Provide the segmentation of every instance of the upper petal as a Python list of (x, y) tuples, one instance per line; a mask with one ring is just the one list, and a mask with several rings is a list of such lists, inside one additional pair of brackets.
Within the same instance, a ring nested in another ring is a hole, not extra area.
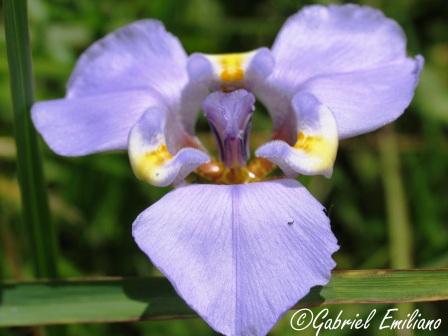
[(126, 148), (128, 136), (131, 128), (148, 108), (155, 106), (169, 111), (171, 128), (166, 141), (175, 152), (182, 147), (183, 128), (178, 117), (181, 93), (188, 79), (186, 67), (187, 57), (177, 38), (167, 32), (160, 22), (153, 20), (141, 20), (119, 29), (93, 44), (80, 57), (68, 83), (67, 98), (36, 103), (33, 107), (33, 119), (36, 127), (51, 148), (59, 154), (73, 156)]
[(272, 53), (276, 61), (276, 74), (281, 75), (294, 82), (301, 82), (317, 75), (352, 71), (377, 67), (388, 62), (406, 57), (406, 41), (404, 33), (398, 24), (391, 19), (385, 17), (381, 11), (370, 7), (348, 4), (349, 5), (311, 6), (306, 7), (288, 19), (280, 31), (272, 47)]
[(177, 104), (180, 97), (180, 92), (187, 81), (187, 74), (186, 67), (187, 55), (176, 37), (166, 31), (162, 23), (155, 20), (141, 20), (121, 28), (109, 34), (92, 45), (82, 54), (77, 63), (68, 83), (67, 94), (68, 98), (129, 90), (142, 90), (150, 88), (159, 93), (167, 104)]
[(130, 130), (147, 108), (159, 104), (159, 100), (147, 91), (125, 91), (121, 92), (108, 93), (91, 96), (79, 97), (68, 99), (59, 99), (35, 103), (32, 109), (32, 117), (34, 125), (50, 148), (59, 155), (72, 156), (85, 155), (98, 152), (116, 150), (123, 150), (127, 148), (127, 142)]
[(304, 83), (299, 89), (313, 94), (322, 102), (331, 109), (336, 120), (340, 140), (346, 138), (375, 130), (397, 119), (405, 110), (411, 102), (424, 62), (422, 56), (418, 56), (414, 59), (406, 59), (402, 61), (391, 63), (378, 68), (316, 77)]
[(283, 313), (309, 292), (311, 287), (326, 284), (335, 265), (331, 257), (338, 247), (329, 225), (329, 220), (323, 211), (323, 207), (314, 199), (304, 187), (294, 180), (278, 180), (269, 182), (225, 186), (207, 185), (192, 185), (179, 188), (171, 192), (140, 215), (133, 224), (133, 235), (138, 245), (169, 279), (177, 291), (215, 330), (226, 335), (265, 335)]
[[(351, 108), (347, 109), (333, 108), (331, 101), (327, 102), (324, 95), (313, 92), (321, 101), (333, 111), (342, 138), (372, 130), (385, 124), (375, 120), (382, 119), (391, 121), (400, 115), (410, 102), (419, 74), (422, 63), (421, 58), (413, 60), (406, 56), (406, 41), (403, 31), (395, 21), (385, 17), (381, 11), (368, 7), (349, 4), (350, 5), (309, 6), (289, 18), (279, 33), (272, 48), (272, 53), (276, 64), (271, 76), (254, 92), (267, 107), (274, 119), (274, 127), (281, 127), (290, 113), (287, 97), (291, 98), (306, 81), (334, 78), (335, 94)], [(390, 101), (382, 93), (387, 91), (398, 96), (399, 103), (383, 109)], [(338, 75), (357, 76), (355, 81), (346, 80), (338, 89)], [(347, 115), (356, 122), (352, 125), (345, 125)], [(393, 71), (399, 71), (399, 77), (392, 81)], [(365, 121), (357, 129), (356, 121)], [(377, 103), (373, 109), (370, 104), (374, 99)], [(386, 71), (386, 78), (381, 77)]]

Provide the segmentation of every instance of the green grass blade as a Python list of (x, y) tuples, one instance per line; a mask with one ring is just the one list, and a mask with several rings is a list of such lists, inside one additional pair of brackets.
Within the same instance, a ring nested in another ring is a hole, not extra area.
[[(0, 283), (0, 327), (72, 323), (88, 323), (130, 321), (153, 319), (169, 319), (195, 317), (194, 313), (178, 296), (165, 278), (105, 278), (96, 280), (62, 281), (46, 281), (23, 283)], [(373, 270), (341, 271), (334, 273), (331, 282), (323, 288), (314, 288), (309, 295), (300, 302), (298, 306), (363, 303), (392, 303), (448, 300), (448, 269), (443, 270), (417, 270), (407, 271)]]
[(394, 268), (404, 269), (413, 267), (412, 256), (412, 231), (409, 218), (406, 196), (401, 174), (400, 169), (400, 160), (398, 147), (395, 133), (391, 125), (384, 129), (379, 138), (379, 143), (380, 155), (384, 188), (389, 230), (390, 262), (390, 266)]
[(27, 20), (27, 5), (26, 0), (4, 0), (5, 32), (11, 91), (13, 104), (15, 133), (17, 148), (17, 156), (18, 174), (21, 191), (23, 219), (26, 232), (24, 232), (29, 241), (29, 253), (33, 261), (36, 277), (53, 277), (57, 276), (56, 261), (55, 231), (50, 220), (47, 197), (43, 177), (41, 160), (38, 146), (36, 133), (33, 128), (30, 116), (30, 108), (33, 102), (33, 89), (31, 61)]
[[(410, 223), (409, 214), (403, 181), (401, 174), (401, 168), (400, 155), (395, 132), (393, 126), (388, 126), (382, 132), (379, 138), (379, 145), (380, 157), (382, 165), (382, 173), (385, 195), (385, 200), (387, 212), (389, 235), (390, 265), (392, 268), (405, 269), (413, 267), (412, 256), (412, 231)], [(399, 309), (396, 316), (400, 319), (405, 319), (407, 314), (412, 312), (414, 308), (411, 303), (397, 305)], [(413, 330), (397, 331), (397, 335), (404, 336), (413, 336)]]

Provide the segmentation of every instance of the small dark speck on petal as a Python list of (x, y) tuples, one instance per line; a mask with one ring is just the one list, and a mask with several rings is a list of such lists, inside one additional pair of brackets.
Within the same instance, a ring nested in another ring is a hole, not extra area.
[(323, 211), (327, 217), (330, 217), (332, 210), (334, 206), (333, 204), (331, 205), (330, 205), (328, 209), (324, 208)]
[(289, 221), (288, 222), (287, 221), (288, 225), (290, 225), (294, 224), (294, 220)]

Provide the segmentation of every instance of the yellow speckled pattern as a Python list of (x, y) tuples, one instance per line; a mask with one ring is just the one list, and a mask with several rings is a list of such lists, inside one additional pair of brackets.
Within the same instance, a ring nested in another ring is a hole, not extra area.
[(304, 151), (308, 154), (316, 156), (321, 158), (323, 166), (328, 165), (332, 165), (336, 155), (336, 152), (330, 141), (326, 139), (321, 136), (315, 135), (307, 135), (302, 132), (298, 132), (297, 139), (296, 143), (294, 144), (294, 148), (299, 149)]
[(263, 180), (275, 167), (275, 165), (269, 161), (263, 158), (255, 158), (249, 162), (249, 164), (243, 167), (231, 168), (225, 167), (223, 163), (218, 161), (213, 161), (200, 166), (196, 172), (205, 179), (216, 184), (235, 184), (255, 182)]
[(217, 74), (220, 80), (224, 82), (236, 82), (244, 80), (245, 76), (245, 67), (248, 59), (254, 52), (245, 52), (243, 53), (236, 53), (213, 55), (208, 55), (209, 59), (217, 66)]
[(322, 145), (323, 140), (321, 136), (316, 136), (306, 135), (302, 132), (299, 132), (297, 136), (297, 140), (294, 146), (297, 149), (301, 149), (308, 153), (312, 152), (317, 150), (316, 146), (317, 147), (323, 146)]
[(227, 54), (219, 56), (219, 62), (222, 69), (220, 75), (220, 79), (223, 81), (239, 81), (244, 79), (244, 70), (242, 66), (245, 54)]
[(172, 156), (167, 147), (165, 143), (153, 150), (146, 152), (138, 157), (133, 166), (136, 176), (141, 179), (147, 179), (152, 180), (157, 179), (158, 171), (168, 160), (172, 159)]

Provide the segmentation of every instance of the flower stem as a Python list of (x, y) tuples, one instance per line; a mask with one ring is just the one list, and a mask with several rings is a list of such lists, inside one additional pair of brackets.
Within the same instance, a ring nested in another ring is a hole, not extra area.
[[(391, 267), (397, 269), (408, 269), (413, 267), (412, 254), (412, 234), (406, 197), (400, 169), (400, 159), (396, 136), (395, 132), (392, 126), (388, 126), (382, 132), (379, 138), (379, 147), (384, 189), (389, 231), (390, 261)], [(404, 303), (396, 306), (399, 308), (398, 315), (398, 319), (405, 319), (407, 313), (412, 313), (414, 305), (411, 303)], [(399, 330), (396, 335), (403, 336), (409, 336), (413, 335), (413, 330)]]
[(36, 133), (32, 125), (30, 114), (30, 108), (33, 102), (33, 89), (31, 60), (27, 19), (27, 5), (26, 0), (4, 0), (4, 16), (7, 52), (14, 117), (15, 137), (17, 148), (17, 164), (22, 203), (22, 216), (30, 254), (36, 277), (57, 277), (57, 267), (56, 260), (57, 256), (55, 231), (50, 219), (47, 196), (43, 177), (41, 160), (38, 146)]

